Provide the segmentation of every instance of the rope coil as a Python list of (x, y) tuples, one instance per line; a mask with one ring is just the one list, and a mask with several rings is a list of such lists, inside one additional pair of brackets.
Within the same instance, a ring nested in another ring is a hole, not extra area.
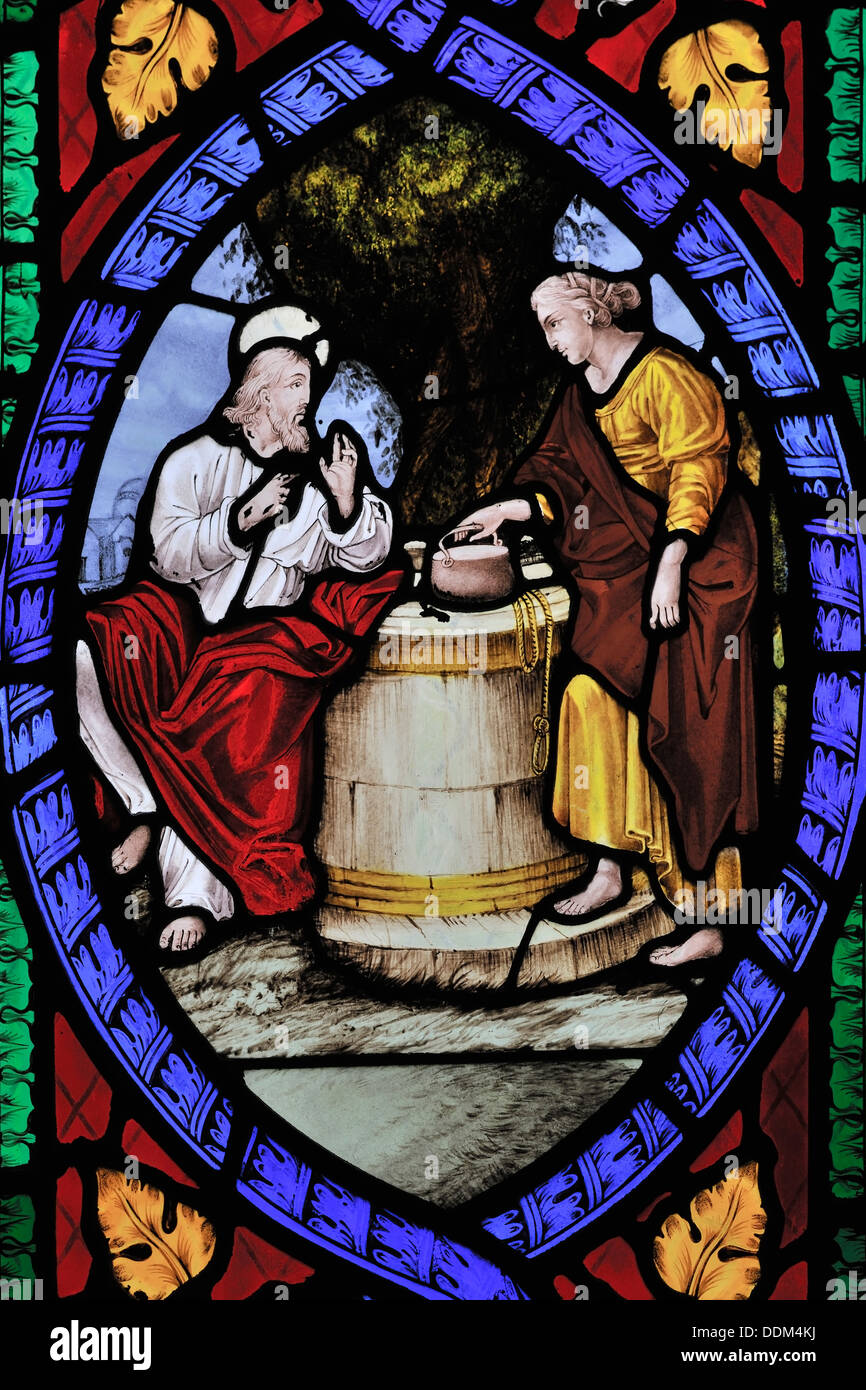
[(533, 718), (534, 742), (531, 763), (533, 774), (540, 777), (547, 768), (550, 750), (549, 692), (554, 626), (553, 615), (546, 595), (539, 590), (531, 590), (517, 596), (512, 605), (515, 621), (517, 653), (521, 669), (529, 675), (536, 669), (542, 657), (541, 633), (538, 624), (535, 603), (540, 607), (544, 625), (542, 696), (541, 712)]

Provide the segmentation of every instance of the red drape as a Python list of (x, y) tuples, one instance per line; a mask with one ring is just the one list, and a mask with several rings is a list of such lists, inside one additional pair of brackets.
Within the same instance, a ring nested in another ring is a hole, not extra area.
[(267, 915), (298, 909), (314, 895), (314, 882), (303, 844), (315, 795), (312, 779), (314, 715), (328, 684), (344, 672), (355, 652), (351, 639), (367, 635), (398, 589), (403, 574), (392, 570), (358, 582), (333, 579), (318, 581), (302, 611), (257, 617), (252, 609), (242, 627), (213, 631), (204, 629), (197, 605), (184, 595), (146, 579), (122, 596), (102, 603), (86, 615), (113, 709), (181, 836), (237, 890), (250, 914)]
[[(727, 488), (712, 521), (705, 548), (687, 568), (687, 629), (666, 640), (652, 641), (644, 619), (652, 546), (661, 518), (659, 500), (630, 483), (619, 463), (610, 459), (585, 418), (577, 385), (566, 390), (542, 447), (515, 472), (515, 484), (536, 486), (559, 503), (563, 524), (555, 542), (560, 560), (572, 576), (580, 596), (572, 634), (572, 647), (579, 660), (642, 713), (649, 756), (670, 791), (688, 865), (696, 872), (706, 867), (729, 819), (740, 834), (757, 829), (757, 795), (751, 638), (748, 624), (757, 586), (757, 537), (749, 508), (743, 496)], [(575, 507), (587, 507), (588, 526), (575, 525)]]

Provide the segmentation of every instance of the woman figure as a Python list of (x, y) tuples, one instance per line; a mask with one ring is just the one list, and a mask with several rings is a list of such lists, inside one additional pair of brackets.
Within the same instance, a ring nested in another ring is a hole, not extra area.
[[(681, 907), (690, 877), (706, 877), (721, 896), (740, 888), (739, 855), (731, 849), (717, 854), (725, 830), (745, 834), (757, 828), (753, 686), (748, 622), (757, 586), (757, 539), (746, 500), (727, 483), (729, 443), (722, 400), (713, 382), (682, 356), (646, 333), (624, 331), (615, 320), (641, 302), (636, 286), (570, 271), (540, 283), (530, 299), (549, 346), (582, 372), (566, 386), (541, 447), (516, 470), (513, 482), (526, 492), (483, 507), (461, 523), (477, 539), (493, 535), (504, 521), (534, 521), (552, 531), (553, 548), (578, 591), (572, 646), (580, 668), (566, 688), (560, 713), (553, 811), (556, 819), (591, 850), (590, 871), (554, 901), (554, 914), (567, 921), (588, 920), (628, 899), (635, 860), (648, 861), (666, 898)], [(655, 949), (650, 960), (668, 967), (720, 953), (721, 934), (713, 927), (696, 930), (684, 943)]]

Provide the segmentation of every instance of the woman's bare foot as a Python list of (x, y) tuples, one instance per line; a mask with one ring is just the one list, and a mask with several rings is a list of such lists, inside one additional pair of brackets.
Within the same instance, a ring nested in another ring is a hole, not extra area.
[(714, 928), (704, 928), (695, 932), (689, 939), (678, 946), (657, 948), (649, 954), (650, 963), (667, 967), (675, 967), (695, 960), (716, 958), (722, 951), (722, 937), (720, 931)]
[(591, 879), (580, 892), (555, 901), (554, 909), (562, 915), (578, 918), (605, 905), (619, 897), (624, 888), (621, 868), (617, 861), (602, 856)]
[(206, 934), (206, 926), (204, 920), (194, 912), (190, 914), (176, 917), (165, 927), (159, 938), (160, 950), (182, 952), (190, 951), (202, 941)]
[(122, 875), (130, 872), (140, 864), (146, 855), (151, 839), (151, 830), (148, 825), (142, 824), (135, 827), (113, 851), (111, 857), (111, 864), (115, 873)]

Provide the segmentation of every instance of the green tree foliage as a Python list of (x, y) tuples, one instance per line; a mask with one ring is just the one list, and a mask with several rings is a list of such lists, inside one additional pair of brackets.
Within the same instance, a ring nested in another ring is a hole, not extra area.
[(393, 108), (326, 148), (259, 203), (257, 240), (269, 264), (281, 263), (275, 248), (288, 247), (288, 269), (282, 270), (286, 290), (309, 304), (336, 330), (339, 354), (368, 361), (397, 400), (404, 418), (404, 458), (398, 482), (404, 520), (424, 524), (444, 521), (498, 484), (537, 432), (555, 389), (558, 371), (528, 304), (532, 287), (557, 268), (552, 255), (553, 229), (576, 191), (489, 129), (466, 121), (441, 104), (419, 96)]

